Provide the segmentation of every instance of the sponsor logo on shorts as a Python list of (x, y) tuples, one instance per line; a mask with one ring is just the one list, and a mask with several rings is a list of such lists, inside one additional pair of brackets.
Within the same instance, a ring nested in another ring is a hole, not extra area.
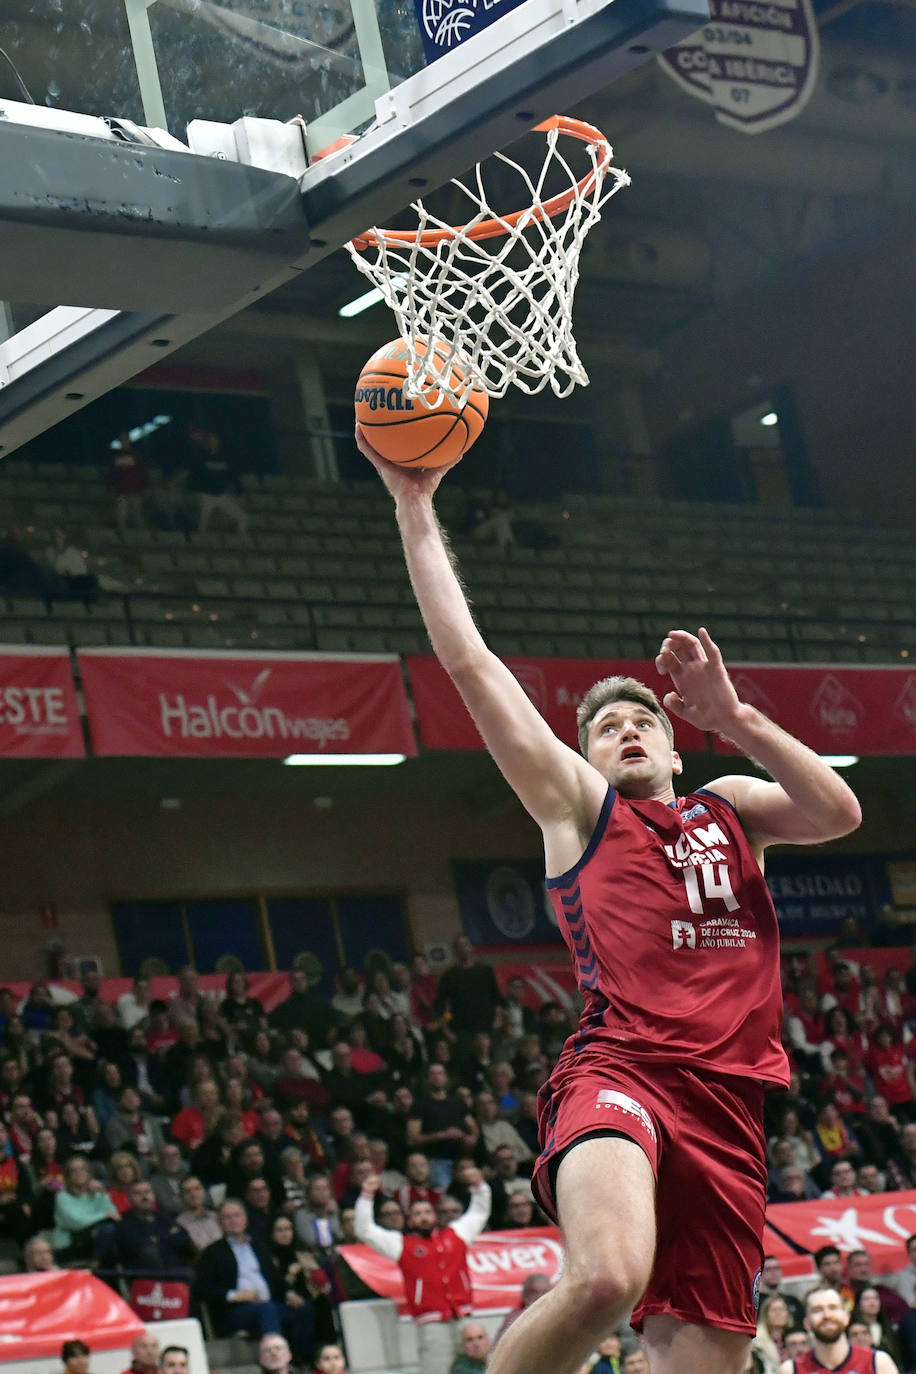
[(758, 1269), (752, 1281), (752, 1300), (755, 1311), (759, 1309), (760, 1299), (760, 1294), (762, 1270)]
[(635, 1117), (640, 1123), (654, 1143), (657, 1142), (657, 1134), (651, 1118), (646, 1109), (634, 1099), (622, 1093), (612, 1090), (599, 1090), (596, 1102), (596, 1109), (619, 1111)]
[(691, 808), (683, 813), (682, 820), (686, 822), (708, 812), (708, 808), (703, 803), (697, 803)]
[(673, 949), (686, 948), (695, 949), (697, 944), (697, 936), (694, 924), (686, 921), (672, 919), (671, 928)]

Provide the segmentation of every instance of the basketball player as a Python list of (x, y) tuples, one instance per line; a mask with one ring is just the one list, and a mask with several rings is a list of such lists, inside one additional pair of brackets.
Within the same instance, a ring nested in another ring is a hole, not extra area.
[(739, 699), (708, 633), (670, 632), (655, 663), (671, 685), (664, 706), (702, 731), (713, 731), (759, 762), (775, 781), (729, 775), (678, 801), (672, 781), (682, 770), (668, 716), (650, 689), (631, 679), (610, 679), (590, 690), (577, 712), (583, 758), (556, 738), (509, 670), (488, 650), (473, 621), (434, 513), (432, 498), (445, 469), (411, 472), (382, 461), (357, 429), (357, 442), (393, 497), (410, 576), (436, 654), (451, 676), (499, 768), (543, 832), (550, 892), (584, 999), (584, 1013), (540, 1096), (541, 1153), (532, 1180), (538, 1203), (563, 1226), (568, 1260), (558, 1283), (515, 1321), (494, 1352), (488, 1374), (571, 1374), (631, 1310), (649, 1353), (652, 1374), (740, 1374), (753, 1332), (767, 1179), (762, 1121), (763, 1084), (787, 1084), (787, 1061), (781, 1045), (777, 921), (761, 871), (764, 846), (774, 842), (815, 843), (848, 833), (860, 823), (859, 803), (841, 779), (813, 753)]
[(805, 1326), (812, 1338), (814, 1348), (780, 1365), (779, 1374), (870, 1374), (899, 1374), (895, 1361), (885, 1352), (851, 1345), (847, 1335), (850, 1316), (837, 1289), (821, 1286), (810, 1291), (806, 1298)]

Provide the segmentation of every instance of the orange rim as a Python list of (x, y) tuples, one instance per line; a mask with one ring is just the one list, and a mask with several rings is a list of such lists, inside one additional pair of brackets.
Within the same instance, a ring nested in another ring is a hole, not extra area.
[(422, 247), (433, 247), (460, 234), (473, 241), (480, 241), (506, 234), (523, 216), (528, 215), (537, 220), (552, 218), (566, 210), (576, 195), (584, 196), (590, 192), (598, 175), (604, 172), (610, 162), (613, 150), (604, 135), (594, 127), (573, 117), (556, 115), (534, 127), (534, 132), (548, 132), (556, 128), (563, 134), (600, 147), (601, 153), (597, 166), (586, 174), (575, 187), (559, 194), (535, 208), (533, 216), (531, 210), (517, 210), (500, 219), (489, 218), (469, 228), (465, 225), (452, 228), (440, 228), (418, 232), (380, 229), (368, 231), (352, 240), (352, 247), (361, 252), (380, 242), (398, 245), (419, 243)]

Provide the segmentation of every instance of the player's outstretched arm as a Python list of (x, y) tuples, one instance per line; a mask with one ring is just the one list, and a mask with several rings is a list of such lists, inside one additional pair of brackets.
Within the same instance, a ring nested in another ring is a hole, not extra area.
[(670, 676), (673, 689), (665, 695), (664, 704), (667, 710), (705, 731), (716, 732), (762, 766), (775, 781), (771, 782), (743, 776), (724, 777), (709, 785), (735, 805), (750, 840), (760, 848), (770, 843), (817, 843), (842, 836), (857, 828), (862, 819), (858, 800), (839, 775), (807, 747), (772, 722), (753, 706), (741, 702), (724, 666), (721, 653), (704, 628), (695, 636), (683, 630), (670, 631), (655, 662), (660, 673)]
[(395, 502), (397, 520), (412, 585), (436, 656), (455, 683), (494, 760), (528, 811), (542, 826), (572, 821), (587, 840), (603, 799), (607, 785), (580, 756), (557, 739), (508, 668), (487, 647), (473, 619), (443, 533), (434, 512), (433, 496), (447, 467), (428, 470), (406, 470), (389, 463), (374, 452), (357, 425), (356, 445), (375, 467)]

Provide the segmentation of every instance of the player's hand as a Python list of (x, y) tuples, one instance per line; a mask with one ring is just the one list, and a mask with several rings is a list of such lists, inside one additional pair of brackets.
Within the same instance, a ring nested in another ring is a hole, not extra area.
[(377, 1174), (369, 1174), (362, 1183), (362, 1192), (369, 1194), (374, 1194), (378, 1192), (381, 1187), (381, 1177)]
[(674, 689), (665, 694), (663, 704), (666, 710), (703, 731), (723, 731), (737, 713), (741, 703), (724, 665), (720, 651), (704, 628), (700, 628), (697, 636), (683, 630), (671, 630), (663, 642), (655, 663), (658, 673), (670, 677)]
[(373, 449), (359, 423), (355, 427), (355, 441), (358, 449), (376, 469), (383, 483), (395, 501), (408, 494), (431, 498), (445, 474), (455, 463), (444, 465), (435, 469), (405, 468), (388, 461)]

